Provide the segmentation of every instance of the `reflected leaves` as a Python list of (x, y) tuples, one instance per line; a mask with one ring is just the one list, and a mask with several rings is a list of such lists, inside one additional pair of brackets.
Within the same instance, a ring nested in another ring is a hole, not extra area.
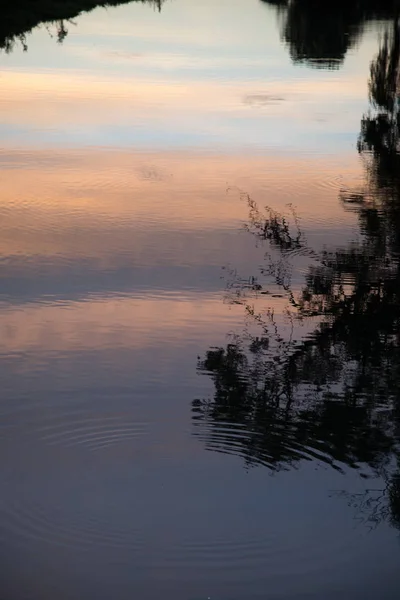
[[(398, 77), (400, 60), (400, 24), (396, 18), (383, 38), (378, 54), (371, 64), (369, 113), (362, 118), (358, 149), (365, 165), (365, 182), (362, 190), (344, 190), (339, 197), (344, 209), (357, 212), (361, 238), (343, 247), (316, 252), (308, 243), (295, 210), (290, 205), (286, 214), (279, 214), (269, 207), (262, 211), (246, 193), (241, 196), (249, 205), (247, 231), (252, 235), (262, 251), (262, 262), (256, 273), (242, 280), (234, 270), (228, 273), (227, 296), (229, 301), (242, 304), (248, 321), (241, 335), (235, 335), (225, 347), (210, 348), (198, 363), (198, 371), (211, 377), (214, 388), (213, 398), (192, 402), (194, 431), (208, 449), (242, 456), (248, 466), (262, 464), (274, 471), (292, 468), (306, 460), (329, 464), (336, 469), (355, 468), (362, 474), (375, 474), (383, 479), (385, 486), (382, 490), (371, 489), (359, 494), (342, 493), (357, 510), (357, 514), (372, 526), (385, 518), (398, 528), (400, 523), (400, 190)], [(292, 284), (298, 258), (309, 262), (302, 287)], [(275, 295), (285, 299), (284, 309), (276, 310), (269, 298)], [(299, 333), (299, 323), (306, 326), (309, 335)]]

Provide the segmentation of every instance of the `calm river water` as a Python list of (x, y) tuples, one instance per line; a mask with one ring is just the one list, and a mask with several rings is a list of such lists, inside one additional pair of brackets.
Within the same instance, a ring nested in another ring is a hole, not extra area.
[(260, 0), (168, 0), (162, 4), (130, 2), (81, 14), (70, 20), (39, 24), (29, 34), (11, 29), (2, 41), (0, 106), (1, 168), (0, 239), (0, 516), (0, 595), (3, 600), (377, 600), (398, 600), (400, 580), (400, 132), (400, 27), (394, 11), (375, 1), (339, 2), (328, 11), (309, 0), (264, 2)]

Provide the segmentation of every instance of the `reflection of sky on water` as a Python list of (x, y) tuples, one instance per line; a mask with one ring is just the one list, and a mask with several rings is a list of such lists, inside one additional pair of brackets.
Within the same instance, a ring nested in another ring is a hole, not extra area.
[[(250, 7), (242, 0), (210, 6), (206, 3), (188, 2), (166, 2), (160, 14), (149, 6), (136, 3), (107, 10), (101, 8), (92, 13), (78, 17), (75, 24), (67, 24), (69, 34), (61, 47), (43, 26), (28, 37), (29, 52), (16, 49), (10, 56), (1, 56), (2, 82), (0, 134), (4, 143), (76, 146), (133, 146), (137, 148), (170, 148), (195, 147), (231, 150), (237, 148), (280, 148), (310, 151), (352, 148), (358, 131), (360, 115), (366, 107), (366, 81), (374, 38), (368, 30), (356, 55), (350, 52), (342, 69), (334, 72), (292, 66), (287, 51), (280, 43), (275, 11), (257, 1)], [(339, 97), (343, 110), (337, 111)]]
[[(359, 49), (349, 52), (342, 69), (332, 72), (293, 66), (279, 36), (275, 11), (257, 0), (177, 0), (164, 3), (161, 14), (141, 3), (95, 11), (77, 18), (62, 46), (43, 27), (27, 37), (28, 53), (17, 48), (9, 55), (1, 54), (0, 135), (2, 139), (0, 211), (0, 297), (1, 453), (0, 588), (5, 598), (29, 598), (33, 600), (118, 599), (236, 600), (273, 598), (371, 600), (397, 598), (398, 539), (385, 522), (372, 535), (354, 520), (354, 511), (331, 495), (332, 490), (363, 491), (372, 483), (342, 464), (343, 474), (316, 462), (302, 462), (297, 469), (270, 478), (267, 468), (243, 469), (242, 457), (206, 451), (192, 431), (191, 400), (213, 395), (213, 381), (195, 371), (198, 359), (211, 346), (226, 345), (229, 333), (241, 333), (246, 326), (242, 306), (227, 303), (225, 288), (231, 267), (243, 279), (258, 272), (266, 249), (242, 229), (249, 211), (240, 189), (259, 203), (284, 212), (292, 202), (309, 243), (314, 249), (345, 244), (356, 237), (357, 214), (344, 211), (339, 200), (341, 189), (359, 189), (363, 176), (355, 146), (367, 100), (367, 75), (377, 39), (367, 30)], [(299, 261), (291, 281), (295, 292), (302, 286), (308, 265)], [(285, 298), (268, 299), (281, 325)], [(315, 324), (299, 325), (299, 336), (307, 336)]]
[[(296, 182), (296, 199), (307, 234), (316, 247), (331, 240), (347, 240), (354, 236), (355, 215), (343, 212), (338, 199), (341, 186), (350, 185), (360, 172), (358, 161), (346, 156), (322, 161), (309, 161), (295, 157), (239, 156), (224, 156), (190, 153), (142, 153), (103, 151), (9, 151), (1, 154), (2, 176), (0, 242), (0, 275), (2, 283), (0, 298), (7, 302), (34, 302), (48, 298), (53, 300), (81, 298), (92, 295), (171, 293), (175, 292), (205, 294), (220, 292), (224, 285), (221, 268), (232, 266), (243, 276), (250, 277), (262, 256), (262, 251), (243, 229), (249, 210), (245, 200), (240, 195), (240, 189), (247, 189), (261, 203), (283, 209), (293, 198), (293, 177)], [(342, 167), (338, 178), (338, 162)]]

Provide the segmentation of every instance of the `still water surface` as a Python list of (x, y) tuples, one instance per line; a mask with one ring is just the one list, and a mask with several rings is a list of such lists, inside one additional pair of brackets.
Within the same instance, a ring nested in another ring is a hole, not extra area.
[(22, 38), (10, 38), (1, 54), (0, 354), (1, 406), (0, 590), (3, 600), (147, 599), (214, 600), (398, 599), (400, 579), (399, 379), (400, 375), (400, 186), (398, 78), (400, 59), (399, 27), (393, 13), (359, 1), (359, 10), (317, 16), (305, 0), (269, 3), (258, 0), (170, 0), (161, 5), (133, 2), (85, 13), (69, 22), (42, 24)]

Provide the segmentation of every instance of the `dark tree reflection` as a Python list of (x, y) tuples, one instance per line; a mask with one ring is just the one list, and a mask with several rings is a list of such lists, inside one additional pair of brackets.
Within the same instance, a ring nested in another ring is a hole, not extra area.
[[(265, 245), (265, 263), (245, 282), (233, 273), (228, 288), (231, 300), (242, 305), (253, 324), (224, 347), (210, 349), (198, 364), (199, 371), (211, 377), (215, 390), (213, 398), (193, 401), (194, 432), (209, 449), (241, 455), (248, 465), (263, 464), (274, 470), (291, 468), (305, 459), (328, 463), (337, 469), (357, 468), (361, 475), (375, 474), (384, 480), (383, 490), (371, 490), (351, 500), (372, 524), (388, 518), (393, 525), (400, 526), (400, 193), (398, 73), (400, 61), (400, 23), (396, 18), (383, 38), (379, 52), (371, 66), (370, 89), (371, 111), (362, 118), (359, 151), (365, 163), (365, 183), (363, 189), (342, 191), (341, 198), (344, 208), (357, 212), (361, 233), (360, 240), (343, 247), (317, 252), (309, 246), (293, 210), (281, 216), (269, 208), (262, 211), (249, 197), (248, 231)], [(292, 286), (292, 273), (299, 258), (310, 262), (302, 289)], [(276, 289), (286, 300), (284, 315), (278, 314), (267, 301)], [(300, 322), (310, 333), (306, 336), (297, 333)]]
[(355, 1), (341, 0), (334, 2), (322, 2), (318, 0), (261, 0), (279, 8), (281, 19), (283, 40), (287, 43), (291, 57), (294, 62), (304, 62), (314, 67), (337, 68), (342, 62), (348, 50), (358, 42), (367, 22), (374, 19), (379, 20), (393, 18), (400, 5), (398, 0), (359, 0)]
[(160, 11), (164, 0), (71, 0), (67, 2), (63, 0), (15, 0), (11, 3), (7, 3), (7, 7), (3, 11), (0, 23), (0, 48), (9, 53), (14, 49), (16, 45), (20, 45), (25, 51), (28, 49), (26, 36), (38, 25), (44, 24), (49, 31), (51, 36), (56, 38), (61, 44), (68, 34), (68, 27), (72, 22), (71, 20), (83, 12), (92, 10), (100, 6), (104, 7), (120, 5), (138, 1), (150, 4)]

